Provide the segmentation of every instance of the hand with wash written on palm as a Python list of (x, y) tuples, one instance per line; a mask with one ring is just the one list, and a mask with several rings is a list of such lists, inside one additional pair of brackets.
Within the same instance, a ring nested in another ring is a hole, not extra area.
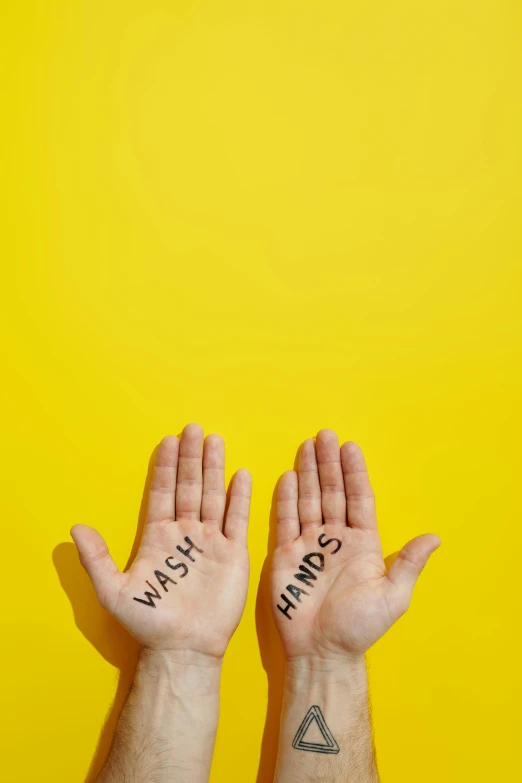
[(218, 434), (205, 437), (202, 428), (195, 424), (188, 424), (180, 437), (166, 436), (158, 447), (149, 497), (145, 527), (137, 555), (128, 572), (121, 573), (115, 564), (101, 535), (94, 529), (85, 525), (75, 525), (71, 532), (82, 562), (92, 581), (100, 603), (120, 621), (143, 646), (152, 650), (215, 659), (221, 658), (241, 617), (246, 598), (249, 570), (247, 532), (252, 478), (247, 470), (239, 470), (231, 481), (229, 505), (227, 509), (224, 473), (224, 442)]
[(315, 439), (306, 440), (300, 447), (297, 472), (289, 471), (282, 476), (278, 490), (277, 544), (272, 563), (272, 600), (276, 621), (288, 660), (307, 659), (335, 660), (350, 654), (361, 655), (370, 648), (408, 608), (416, 581), (427, 560), (440, 543), (436, 535), (421, 535), (406, 544), (388, 571), (385, 565), (377, 526), (374, 497), (362, 452), (357, 443), (347, 442), (340, 447), (336, 434), (329, 430), (321, 430)]

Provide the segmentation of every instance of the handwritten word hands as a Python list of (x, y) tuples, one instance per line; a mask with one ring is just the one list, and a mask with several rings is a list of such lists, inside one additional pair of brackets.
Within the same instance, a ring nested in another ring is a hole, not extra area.
[(220, 658), (240, 620), (246, 599), (249, 571), (247, 532), (251, 491), (251, 477), (247, 470), (238, 470), (231, 482), (227, 509), (224, 475), (224, 441), (217, 435), (204, 436), (202, 428), (194, 423), (185, 427), (180, 439), (171, 435), (163, 439), (158, 448), (148, 501), (146, 523), (137, 555), (129, 570), (123, 573), (118, 570), (101, 535), (94, 529), (85, 525), (75, 525), (71, 531), (82, 563), (89, 575), (101, 604), (119, 620), (144, 647), (156, 650), (187, 652)]
[(278, 505), (277, 544), (272, 563), (271, 589), (275, 618), (288, 660), (304, 657), (335, 659), (340, 655), (365, 653), (407, 609), (417, 578), (440, 541), (436, 535), (423, 535), (407, 542), (387, 572), (376, 522), (375, 501), (361, 449), (354, 442), (347, 442), (340, 448), (336, 433), (322, 429), (315, 439), (305, 440), (300, 449), (297, 472), (289, 471), (282, 476), (278, 488)]

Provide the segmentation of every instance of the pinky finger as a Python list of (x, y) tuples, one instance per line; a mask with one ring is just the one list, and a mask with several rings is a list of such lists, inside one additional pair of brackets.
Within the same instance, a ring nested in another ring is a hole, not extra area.
[(279, 481), (277, 491), (277, 537), (276, 535), (277, 546), (281, 546), (298, 538), (301, 531), (298, 510), (298, 476), (295, 471), (289, 470), (282, 475)]
[(236, 542), (246, 547), (251, 495), (252, 491), (252, 479), (249, 470), (241, 469), (233, 476), (230, 487), (230, 493), (228, 506), (225, 517), (225, 521), (223, 533), (227, 538)]
[(100, 534), (93, 528), (87, 525), (77, 524), (71, 530), (71, 535), (77, 548), (81, 562), (87, 573), (93, 585), (101, 605), (110, 611), (113, 600), (117, 593), (117, 577), (121, 576), (117, 567), (108, 550), (106, 543)]

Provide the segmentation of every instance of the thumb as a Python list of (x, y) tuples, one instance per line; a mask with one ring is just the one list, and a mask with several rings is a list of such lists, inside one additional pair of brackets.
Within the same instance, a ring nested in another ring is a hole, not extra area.
[(409, 602), (417, 580), (432, 553), (440, 546), (442, 540), (435, 534), (425, 534), (410, 540), (401, 550), (389, 569), (388, 577), (394, 588), (404, 596)]
[(112, 602), (111, 598), (115, 595), (115, 576), (119, 575), (119, 571), (109, 552), (107, 545), (101, 535), (93, 528), (86, 525), (78, 524), (73, 526), (70, 532), (78, 551), (81, 563), (87, 572), (95, 589), (98, 599), (103, 607), (109, 609)]

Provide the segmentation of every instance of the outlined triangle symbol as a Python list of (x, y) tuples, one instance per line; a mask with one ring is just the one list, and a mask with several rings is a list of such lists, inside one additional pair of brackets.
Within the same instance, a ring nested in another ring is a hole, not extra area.
[[(302, 722), (296, 734), (292, 744), (293, 748), (308, 751), (330, 754), (337, 754), (339, 751), (339, 747), (327, 725), (319, 706), (315, 705), (310, 708)], [(314, 721), (319, 729), (326, 743), (306, 742), (305, 737), (306, 733)]]

